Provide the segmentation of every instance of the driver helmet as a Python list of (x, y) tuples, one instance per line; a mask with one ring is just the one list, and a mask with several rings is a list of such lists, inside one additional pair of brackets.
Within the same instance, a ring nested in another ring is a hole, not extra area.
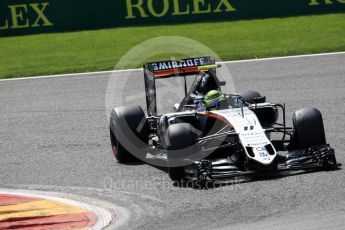
[(226, 100), (224, 93), (218, 90), (211, 90), (206, 94), (204, 99), (205, 107), (210, 110), (214, 110), (219, 108), (221, 103), (221, 102)]

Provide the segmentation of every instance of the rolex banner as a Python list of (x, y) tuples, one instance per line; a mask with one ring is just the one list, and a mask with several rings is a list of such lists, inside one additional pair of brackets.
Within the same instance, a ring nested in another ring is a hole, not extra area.
[(230, 20), (275, 17), (282, 17), (294, 15), (306, 15), (324, 13), (341, 12), (345, 12), (345, 0), (96, 0), (0, 0), (0, 36), (5, 36), (52, 32), (72, 31), (79, 30), (129, 26), (196, 22), (219, 21), (226, 21)]

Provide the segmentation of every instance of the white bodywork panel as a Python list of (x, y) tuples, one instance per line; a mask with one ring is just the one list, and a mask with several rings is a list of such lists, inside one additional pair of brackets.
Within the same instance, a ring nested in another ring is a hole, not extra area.
[[(210, 111), (210, 113), (220, 116), (224, 118), (233, 126), (234, 130), (238, 133), (239, 139), (245, 151), (248, 158), (255, 160), (261, 164), (268, 165), (272, 163), (276, 156), (276, 151), (270, 141), (267, 137), (264, 130), (261, 125), (257, 117), (253, 111), (246, 107), (244, 107), (242, 116), (242, 108), (234, 108), (223, 110)], [(269, 154), (268, 150), (266, 149), (265, 145), (271, 145), (274, 152), (274, 154)], [(252, 147), (253, 152), (255, 156), (253, 158), (248, 152), (247, 147)]]

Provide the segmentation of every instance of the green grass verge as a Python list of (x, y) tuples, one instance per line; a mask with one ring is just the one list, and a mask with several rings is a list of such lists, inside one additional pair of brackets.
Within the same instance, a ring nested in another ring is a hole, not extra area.
[[(148, 39), (159, 36), (182, 36), (194, 39), (209, 47), (219, 55), (222, 60), (229, 60), (314, 53), (340, 51), (345, 51), (345, 14), (329, 14), (323, 15), (294, 17), (270, 19), (209, 23), (203, 23), (179, 25), (135, 27), (51, 34), (44, 34), (28, 36), (0, 38), (0, 78), (79, 72), (107, 70), (113, 69), (118, 60), (135, 45)], [(173, 53), (172, 46), (171, 54), (167, 53), (165, 58), (169, 58)], [(139, 67), (129, 64), (129, 67)]]

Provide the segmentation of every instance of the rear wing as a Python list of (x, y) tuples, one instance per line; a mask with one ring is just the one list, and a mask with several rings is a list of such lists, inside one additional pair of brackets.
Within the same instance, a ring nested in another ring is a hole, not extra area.
[(148, 63), (144, 65), (144, 69), (151, 72), (155, 78), (164, 78), (185, 75), (192, 74), (196, 74), (202, 71), (206, 71), (211, 68), (216, 68), (215, 63), (216, 65), (215, 59), (207, 56), (208, 57), (200, 57), (184, 59), (176, 61), (177, 60), (172, 60)]
[(145, 88), (147, 108), (148, 116), (157, 116), (156, 93), (156, 89), (155, 80), (157, 79), (175, 77), (185, 77), (185, 92), (187, 95), (187, 89), (186, 76), (198, 74), (204, 72), (208, 72), (212, 71), (215, 75), (215, 70), (218, 66), (215, 61), (214, 57), (205, 56), (207, 57), (201, 57), (191, 58), (179, 60), (173, 60), (154, 62), (143, 64), (144, 74)]

